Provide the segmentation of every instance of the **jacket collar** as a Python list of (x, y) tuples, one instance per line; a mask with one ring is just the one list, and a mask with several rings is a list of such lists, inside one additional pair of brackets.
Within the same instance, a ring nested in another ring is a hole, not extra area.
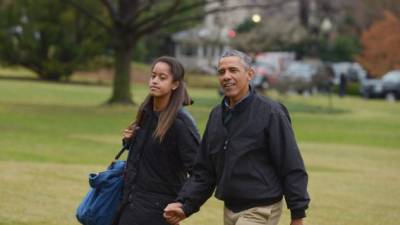
[(228, 100), (226, 96), (223, 99), (221, 104), (223, 111), (228, 111), (230, 110), (234, 112), (241, 112), (245, 109), (246, 109), (249, 104), (254, 97), (255, 93), (254, 89), (250, 86), (249, 87), (249, 91), (247, 96), (246, 96), (235, 105), (234, 106), (233, 108), (229, 108)]

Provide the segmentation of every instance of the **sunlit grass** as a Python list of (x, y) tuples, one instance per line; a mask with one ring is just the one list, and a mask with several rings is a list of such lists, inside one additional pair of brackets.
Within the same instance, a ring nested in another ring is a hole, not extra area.
[[(0, 225), (57, 225), (78, 224), (74, 217), (75, 209), (87, 190), (87, 173), (104, 169), (119, 149), (122, 129), (130, 123), (134, 117), (137, 107), (108, 107), (103, 105), (111, 93), (109, 86), (103, 86), (60, 84), (35, 81), (2, 80), (0, 87)], [(368, 101), (353, 97), (340, 98), (333, 96), (333, 114), (328, 110), (328, 98), (322, 95), (313, 97), (289, 96), (283, 100), (291, 112), (292, 122), (310, 177), (309, 191), (312, 199), (306, 223), (310, 225), (345, 225), (349, 224), (382, 225), (395, 225), (400, 218), (400, 181), (398, 173), (400, 169), (400, 104), (381, 101)], [(202, 132), (212, 106), (221, 102), (216, 89), (191, 88), (190, 93), (196, 103), (189, 108), (197, 121), (200, 131)], [(202, 207), (201, 211), (182, 224), (190, 225), (209, 224), (222, 224), (222, 203), (212, 198)], [(146, 94), (146, 87), (138, 84), (132, 90), (135, 102), (140, 103)], [(285, 209), (281, 224), (289, 224), (289, 213)], [(275, 99), (284, 99), (273, 93), (268, 94)]]

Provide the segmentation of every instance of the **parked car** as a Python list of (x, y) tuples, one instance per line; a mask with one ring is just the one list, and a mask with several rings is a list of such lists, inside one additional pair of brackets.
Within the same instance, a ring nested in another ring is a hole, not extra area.
[(338, 62), (336, 63), (331, 63), (331, 64), (334, 74), (333, 82), (335, 85), (339, 85), (341, 75), (343, 74), (345, 75), (347, 80), (351, 82), (359, 82), (365, 79), (367, 75), (367, 73), (363, 67), (360, 64), (356, 62)]
[(258, 75), (255, 75), (251, 81), (250, 82), (250, 83), (255, 89), (257, 91), (260, 93), (264, 93), (264, 91), (268, 89), (269, 85), (268, 82), (267, 77)]
[(255, 73), (251, 82), (252, 86), (259, 92), (263, 93), (269, 88), (274, 86), (278, 80), (278, 78), (282, 72), (282, 71), (286, 69), (287, 65), (295, 59), (295, 53), (291, 52), (262, 52), (264, 53), (259, 53), (255, 56), (254, 61), (254, 65)]
[(300, 94), (311, 94), (316, 91), (324, 90), (329, 84), (333, 76), (332, 68), (330, 69), (329, 65), (323, 63), (322, 61), (296, 61), (289, 64), (288, 68), (283, 72), (279, 78), (279, 87), (288, 91), (292, 91), (296, 92)]
[(387, 73), (380, 79), (366, 79), (361, 83), (360, 92), (364, 98), (385, 98), (388, 100), (396, 100), (400, 99), (400, 70), (395, 70)]

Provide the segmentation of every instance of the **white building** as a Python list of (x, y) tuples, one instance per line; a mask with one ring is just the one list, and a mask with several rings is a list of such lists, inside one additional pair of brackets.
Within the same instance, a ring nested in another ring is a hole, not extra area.
[(219, 12), (207, 15), (204, 20), (203, 24), (195, 28), (174, 34), (172, 38), (176, 42), (175, 53), (175, 57), (183, 63), (188, 70), (196, 70), (208, 73), (215, 73), (215, 68), (218, 59), (223, 52), (229, 48), (229, 42), (236, 34), (233, 29), (245, 20), (251, 17), (252, 15), (261, 13), (260, 9), (255, 7), (251, 8), (240, 9), (240, 5), (255, 3), (265, 3), (265, 0), (245, 0), (239, 1), (231, 0), (227, 0), (222, 3), (220, 1), (211, 3), (206, 6), (206, 10), (212, 10), (216, 8), (227, 8), (238, 7), (238, 9), (227, 11), (222, 10)]
[[(272, 32), (279, 32), (280, 28), (300, 26), (299, 13), (299, 2), (295, 0), (289, 1), (283, 0), (279, 6), (273, 7), (263, 7), (259, 6), (278, 2), (275, 0), (225, 0), (211, 3), (207, 5), (205, 10), (221, 9), (220, 11), (207, 15), (201, 25), (192, 29), (176, 33), (172, 37), (175, 43), (175, 55), (185, 66), (189, 70), (196, 70), (208, 73), (215, 73), (215, 67), (220, 56), (230, 46), (230, 42), (236, 35), (234, 29), (246, 20), (251, 19), (256, 22), (261, 20), (270, 26), (265, 34), (259, 35), (267, 35)], [(310, 0), (310, 14), (309, 21), (311, 24), (320, 23), (313, 13), (316, 9), (316, 0)], [(255, 7), (248, 7), (253, 4)], [(257, 18), (253, 18), (256, 14)]]

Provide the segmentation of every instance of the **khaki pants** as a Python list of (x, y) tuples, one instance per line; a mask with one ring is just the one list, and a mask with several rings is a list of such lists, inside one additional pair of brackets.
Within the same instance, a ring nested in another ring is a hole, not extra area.
[(225, 207), (224, 210), (224, 225), (278, 225), (279, 221), (282, 211), (282, 200), (274, 204), (267, 206), (256, 207), (241, 211), (237, 213), (232, 212), (232, 211)]

